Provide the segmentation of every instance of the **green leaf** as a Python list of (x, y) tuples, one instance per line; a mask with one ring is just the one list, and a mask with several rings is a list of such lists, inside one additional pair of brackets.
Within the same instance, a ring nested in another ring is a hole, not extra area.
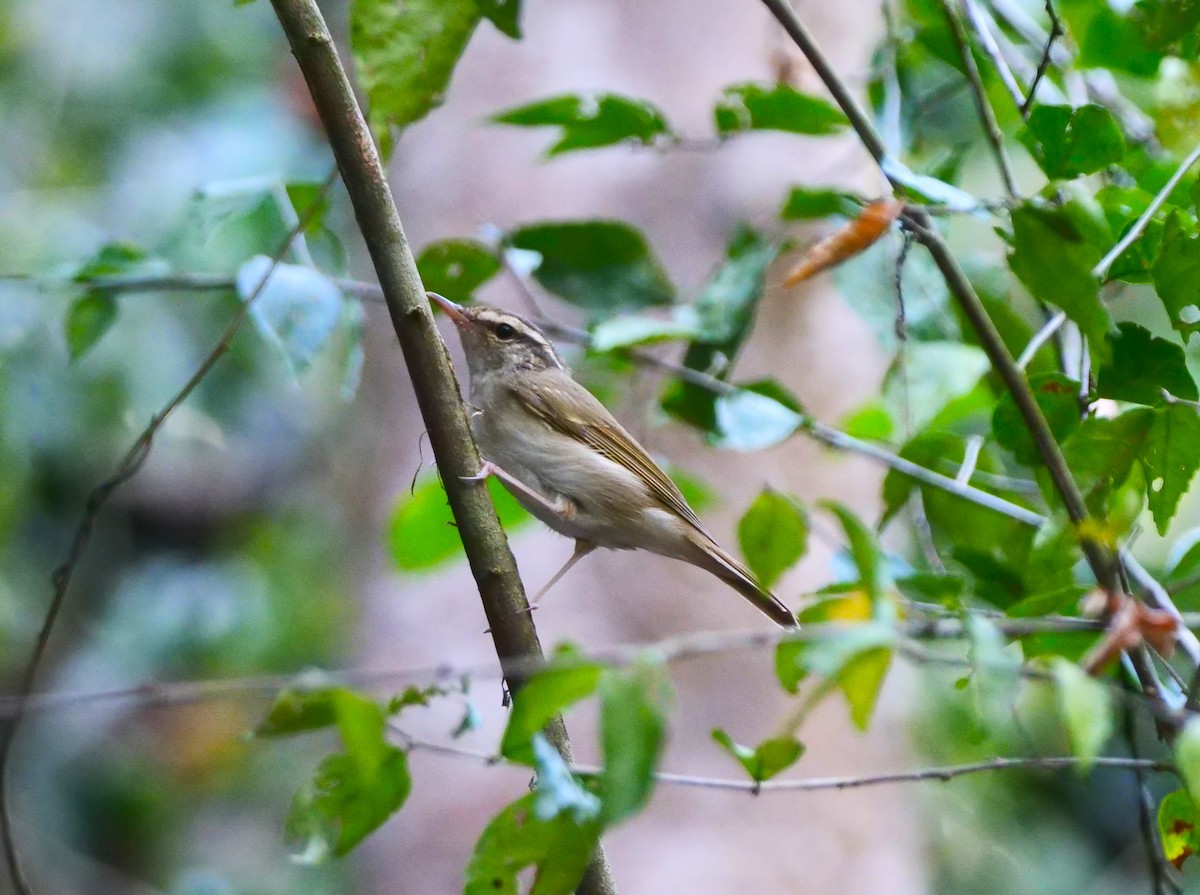
[(853, 218), (859, 214), (864, 203), (859, 197), (843, 191), (826, 188), (818, 188), (812, 189), (798, 186), (792, 188), (780, 212), (780, 217), (784, 220), (807, 220), (839, 215)]
[(887, 571), (886, 560), (874, 536), (852, 511), (834, 500), (823, 500), (818, 504), (837, 518), (849, 542), (852, 561), (859, 574), (859, 582), (877, 609), (885, 596), (891, 582)]
[(513, 39), (518, 39), (522, 37), (520, 26), (521, 0), (475, 0), (481, 14), (490, 21), (500, 32)]
[(903, 418), (906, 409), (913, 431), (922, 430), (950, 401), (972, 392), (981, 377), (990, 371), (990, 364), (985, 353), (976, 346), (953, 341), (912, 341), (896, 359), (888, 371), (884, 384), (884, 398), (893, 418)]
[(895, 423), (889, 411), (878, 401), (872, 401), (849, 414), (841, 420), (839, 427), (845, 434), (858, 439), (883, 442), (888, 442), (895, 436)]
[[(1029, 378), (1029, 385), (1056, 442), (1061, 444), (1080, 427), (1079, 383), (1060, 373), (1047, 373)], [(1012, 453), (1019, 462), (1029, 466), (1041, 465), (1042, 459), (1032, 435), (1011, 394), (1006, 391), (997, 405), (992, 418), (992, 430), (997, 442)]]
[(535, 758), (532, 740), (556, 714), (594, 692), (600, 680), (602, 668), (595, 663), (580, 663), (557, 667), (553, 665), (537, 673), (513, 696), (513, 707), (501, 743), (501, 754), (510, 760), (532, 765)]
[(737, 531), (740, 548), (749, 568), (765, 587), (771, 588), (783, 572), (795, 564), (804, 555), (807, 543), (808, 527), (807, 517), (802, 507), (790, 497), (766, 487), (760, 494), (739, 521)]
[(306, 688), (294, 686), (285, 688), (277, 695), (267, 715), (253, 732), (254, 737), (269, 737), (308, 732), (334, 725), (337, 721), (335, 695), (343, 688), (329, 687)]
[(449, 239), (425, 245), (416, 261), (424, 289), (438, 293), (459, 303), (466, 304), (474, 301), (474, 292), (501, 270), (501, 263), (492, 250), (479, 241), (463, 239)]
[(260, 334), (283, 354), (292, 375), (297, 376), (309, 368), (322, 349), (327, 345), (342, 319), (344, 301), (341, 293), (332, 280), (311, 267), (278, 262), (266, 256), (258, 255), (246, 261), (237, 272), (236, 285), (239, 296), (243, 301), (251, 301), (250, 314)]
[(1161, 251), (1151, 270), (1155, 288), (1167, 311), (1174, 329), (1184, 335), (1185, 340), (1194, 332), (1200, 330), (1200, 235), (1191, 219), (1178, 208), (1168, 216), (1163, 232)]
[(358, 80), (367, 98), (370, 126), (385, 155), (389, 154), (392, 128), (402, 128), (422, 118), (442, 102), (454, 68), (481, 16), (477, 0), (406, 0), (402, 4), (391, 0), (352, 0), (350, 11), (350, 44)]
[(1093, 417), (1084, 420), (1078, 431), (1063, 444), (1064, 457), (1073, 473), (1090, 510), (1099, 518), (1105, 519), (1110, 515), (1109, 498), (1127, 479), (1135, 461), (1144, 451), (1144, 444), (1154, 421), (1153, 411), (1141, 408), (1128, 411), (1113, 419)]
[(670, 129), (662, 113), (655, 106), (643, 101), (606, 93), (597, 95), (566, 95), (550, 98), (504, 111), (492, 117), (492, 122), (525, 127), (558, 127), (561, 131), (558, 141), (546, 152), (548, 157), (575, 150), (592, 149), (628, 142), (650, 145), (659, 137), (670, 134)]
[(803, 415), (781, 400), (774, 389), (775, 382), (769, 380), (742, 387), (729, 394), (718, 397), (713, 404), (716, 434), (712, 443), (723, 448), (742, 451), (759, 450), (776, 445), (790, 437), (804, 422)]
[(671, 698), (670, 687), (661, 666), (644, 662), (622, 671), (612, 670), (605, 673), (600, 682), (601, 710), (601, 741), (604, 759), (604, 771), (600, 781), (601, 816), (607, 827), (634, 814), (644, 806), (654, 787), (654, 775), (665, 741), (665, 714)]
[(1100, 249), (1087, 238), (1080, 215), (1072, 215), (1069, 209), (1047, 209), (1025, 204), (1012, 211), (1013, 234), (1008, 261), (1012, 271), (1037, 299), (1061, 308), (1091, 341), (1093, 352), (1104, 346), (1104, 336), (1112, 327), (1111, 319), (1099, 296), (1099, 284), (1091, 271), (1101, 258)]
[(331, 691), (330, 699), (345, 748), (344, 752), (331, 755), (322, 761), (312, 781), (295, 796), (286, 824), (288, 840), (304, 842), (304, 859), (311, 861), (319, 860), (329, 853), (339, 857), (346, 854), (402, 807), (411, 789), (406, 753), (385, 742), (385, 715), (374, 702), (350, 691), (339, 688)]
[(1200, 804), (1200, 719), (1193, 714), (1183, 726), (1173, 745), (1173, 752), (1176, 766), (1188, 793), (1195, 804)]
[(823, 599), (805, 608), (799, 615), (801, 625), (823, 623), (847, 623), (846, 633), (833, 638), (807, 641), (785, 641), (776, 648), (775, 667), (781, 685), (790, 692), (796, 693), (800, 684), (811, 672), (837, 684), (848, 702), (853, 722), (861, 729), (866, 729), (891, 660), (896, 635), (890, 621), (880, 619), (888, 614), (881, 604), (873, 601), (866, 591), (855, 585), (848, 585), (852, 589)]
[(130, 243), (118, 242), (104, 245), (95, 254), (80, 265), (73, 274), (73, 281), (80, 283), (88, 283), (98, 278), (118, 276), (144, 270), (150, 267), (159, 267), (163, 263), (152, 258), (141, 248)]
[(804, 745), (792, 736), (786, 735), (770, 738), (761, 742), (757, 747), (752, 748), (736, 743), (725, 730), (719, 728), (712, 731), (712, 738), (728, 753), (738, 761), (754, 781), (762, 782), (771, 778), (796, 763), (803, 754), (805, 749)]
[(1163, 389), (1176, 397), (1194, 401), (1199, 397), (1196, 384), (1187, 366), (1183, 348), (1174, 342), (1153, 336), (1150, 331), (1133, 323), (1120, 323), (1116, 337), (1109, 336), (1112, 343), (1111, 361), (1100, 368), (1096, 392), (1101, 397), (1156, 406), (1164, 403)]
[(549, 820), (563, 813), (567, 813), (580, 823), (600, 817), (601, 800), (577, 779), (559, 753), (540, 732), (531, 738), (531, 744), (535, 757), (536, 778), (535, 789), (538, 795), (534, 810), (540, 819)]
[(823, 135), (837, 133), (849, 123), (840, 110), (823, 100), (800, 92), (784, 84), (769, 87), (748, 83), (726, 87), (714, 110), (715, 125), (718, 133), (725, 135), (739, 131), (769, 129), (809, 135)]
[(596, 849), (603, 826), (599, 819), (579, 822), (566, 812), (549, 819), (539, 817), (536, 810), (537, 793), (525, 796), (501, 811), (483, 831), (466, 869), (465, 895), (515, 895), (526, 890), (517, 877), (528, 868), (534, 868), (534, 881), (528, 895), (566, 895), (575, 891)]
[(731, 356), (735, 353), (750, 331), (754, 313), (762, 296), (767, 268), (778, 255), (778, 245), (766, 240), (763, 235), (743, 225), (737, 228), (727, 248), (727, 259), (710, 280), (695, 304), (699, 331), (698, 340), (713, 346)]
[(1109, 111), (1100, 105), (1089, 104), (1077, 107), (1062, 105), (1036, 105), (1030, 115), (1021, 139), (1050, 179), (1070, 179), (1097, 171), (1121, 161), (1125, 153), (1125, 141), (1119, 126)]
[(625, 314), (600, 321), (593, 329), (590, 347), (593, 351), (606, 352), (641, 345), (673, 340), (692, 339), (698, 335), (698, 323), (693, 307), (674, 307), (668, 317), (633, 314)]
[(1159, 835), (1165, 857), (1177, 870), (1181, 869), (1186, 859), (1200, 850), (1200, 815), (1197, 811), (1196, 803), (1186, 790), (1180, 789), (1166, 795), (1160, 804), (1157, 817)]
[(1149, 48), (1145, 40), (1144, 32), (1129, 18), (1116, 12), (1105, 3), (1098, 10), (1088, 26), (1081, 44), (1079, 63), (1082, 67), (1116, 69), (1141, 77), (1151, 77), (1156, 74), (1164, 55)]
[(1107, 689), (1073, 662), (1059, 657), (1051, 665), (1060, 714), (1066, 727), (1073, 754), (1079, 759), (1082, 772), (1089, 771), (1113, 732), (1112, 707)]
[[(392, 516), (389, 528), (389, 543), (391, 559), (398, 569), (406, 571), (419, 571), (432, 568), (462, 554), (462, 544), (440, 479), (435, 476), (420, 480), (409, 495), (398, 502)], [(508, 491), (494, 479), (488, 478), (487, 486), (501, 523), (508, 529), (524, 524), (532, 518)]]
[(1149, 506), (1159, 533), (1164, 535), (1181, 499), (1200, 463), (1200, 452), (1195, 448), (1200, 442), (1200, 416), (1194, 407), (1176, 404), (1158, 409), (1139, 456), (1149, 490), (1148, 496)]
[(587, 221), (536, 224), (523, 227), (506, 234), (506, 243), (513, 247), (538, 253), (540, 262), (532, 274), (543, 287), (596, 317), (608, 317), (623, 311), (668, 304), (673, 300), (674, 290), (662, 267), (639, 231), (620, 221), (591, 220)]
[(108, 330), (116, 320), (118, 311), (116, 299), (111, 293), (100, 289), (91, 289), (71, 304), (64, 323), (64, 331), (70, 358), (73, 362), (83, 356)]

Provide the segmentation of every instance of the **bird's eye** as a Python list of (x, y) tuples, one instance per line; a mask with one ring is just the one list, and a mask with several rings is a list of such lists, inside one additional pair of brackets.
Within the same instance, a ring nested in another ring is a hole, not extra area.
[(511, 324), (505, 323), (500, 323), (495, 327), (494, 331), (497, 337), (503, 340), (511, 339), (516, 333), (515, 329)]

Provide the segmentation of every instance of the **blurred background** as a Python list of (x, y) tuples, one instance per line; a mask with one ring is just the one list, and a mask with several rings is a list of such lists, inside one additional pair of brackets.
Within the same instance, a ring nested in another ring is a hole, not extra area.
[[(287, 184), (321, 182), (332, 160), (268, 3), (163, 3), (152, 0), (0, 0), (0, 397), (0, 668), (6, 692), (15, 689), (88, 491), (110, 474), (139, 431), (200, 363), (240, 304), (232, 289), (122, 293), (116, 323), (86, 355), (72, 362), (62, 321), (80, 290), (62, 285), (106, 244), (137, 246), (177, 271), (228, 277), (252, 254), (272, 254), (290, 224)], [(391, 515), (431, 460), (388, 318), (367, 305), (359, 361), (356, 320), (298, 377), (252, 325), (163, 430), (146, 465), (103, 511), (55, 632), (41, 688), (67, 691), (328, 669), (487, 665), (495, 657), (469, 573), (457, 560), (420, 574), (395, 571), (386, 549)], [(877, 195), (878, 177), (855, 140), (755, 134), (716, 149), (610, 149), (544, 161), (545, 133), (488, 126), (489, 113), (573, 89), (621, 92), (657, 103), (687, 137), (710, 137), (712, 100), (731, 82), (771, 80), (786, 66), (802, 89), (819, 89), (759, 4), (748, 0), (526, 0), (522, 42), (480, 25), (456, 73), (445, 105), (402, 135), (389, 165), (393, 189), (412, 245), (540, 220), (616, 216), (642, 227), (685, 298), (694, 297), (723, 257), (727, 236), (739, 221), (771, 227), (789, 185), (842, 186)], [(193, 895), (347, 892), (456, 892), (476, 838), (491, 815), (526, 789), (528, 773), (414, 752), (412, 799), (348, 860), (313, 867), (292, 860), (281, 830), (292, 795), (332, 744), (324, 736), (248, 741), (266, 701), (240, 700), (148, 709), (110, 703), (32, 716), (18, 743), (12, 770), (18, 840), (37, 891)], [(1145, 869), (1135, 845), (1128, 792), (1013, 779), (772, 796), (660, 787), (648, 809), (604, 839), (621, 892), (1120, 892)], [(811, 501), (833, 496), (874, 520), (881, 470), (800, 439), (754, 454), (719, 453), (658, 414), (653, 376), (618, 379), (611, 366), (571, 350), (569, 359), (652, 451), (707, 486), (706, 522), (731, 547), (734, 522), (765, 484)], [(760, 623), (742, 601), (702, 572), (648, 555), (594, 554), (569, 575), (536, 611), (542, 641), (594, 647)], [(783, 291), (775, 270), (740, 374), (778, 376), (818, 418), (835, 422), (877, 393), (888, 361), (868, 327), (828, 285)], [(854, 731), (839, 700), (827, 701), (804, 726), (803, 775), (865, 774), (974, 755), (955, 710), (922, 709), (917, 675), (894, 667), (869, 734)], [(727, 777), (739, 770), (708, 738), (718, 725), (745, 743), (769, 737), (789, 710), (766, 654), (725, 655), (679, 664), (666, 770)], [(800, 0), (796, 6), (853, 87), (865, 89), (883, 22), (877, 2)], [(459, 744), (492, 752), (505, 719), (498, 682), (478, 679), (468, 693), (404, 715), (412, 735), (446, 741), (469, 703), (478, 725)], [(373, 279), (339, 184), (322, 225), (307, 234), (308, 249), (326, 272)], [(527, 584), (537, 587), (570, 555), (570, 542), (531, 524), (516, 531), (512, 545)], [(815, 538), (807, 559), (775, 589), (789, 605), (831, 579), (831, 547)], [(593, 717), (587, 705), (567, 718), (580, 761), (596, 759)], [(512, 282), (499, 277), (480, 293), (484, 301), (528, 311)], [(321, 4), (335, 34), (345, 37), (346, 7), (333, 0)], [(570, 309), (547, 302), (561, 321), (578, 322)], [(1030, 862), (1055, 873), (1025, 879)]]

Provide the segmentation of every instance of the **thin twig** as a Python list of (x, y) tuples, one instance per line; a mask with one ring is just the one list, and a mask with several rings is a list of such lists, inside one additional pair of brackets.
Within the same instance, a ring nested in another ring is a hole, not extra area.
[(954, 0), (941, 0), (942, 10), (948, 24), (951, 36), (959, 52), (974, 101), (1006, 192), (1011, 197), (1016, 197), (1018, 193), (1010, 162), (1004, 144), (1004, 139), (989, 100), (962, 21), (954, 4)]
[(1020, 107), (1020, 111), (1023, 117), (1028, 117), (1032, 104), (1035, 99), (1038, 88), (1051, 64), (1054, 45), (1065, 33), (1062, 23), (1058, 16), (1053, 4), (1053, 0), (1045, 0), (1045, 6), (1050, 23), (1050, 29), (1033, 80), (1030, 85), (1027, 97)]
[[(946, 782), (962, 776), (986, 772), (1012, 770), (1034, 770), (1053, 771), (1079, 767), (1081, 760), (1073, 756), (1051, 756), (1047, 757), (1001, 757), (963, 764), (857, 776), (844, 776), (756, 781), (657, 771), (651, 775), (657, 783), (687, 787), (745, 792), (752, 795), (768, 792), (796, 792), (849, 789), (889, 784), (930, 781)], [(420, 740), (411, 736), (393, 723), (390, 728), (399, 739), (401, 748), (493, 765), (503, 764), (526, 768), (497, 754), (450, 745)], [(1175, 773), (1175, 766), (1169, 761), (1102, 756), (1095, 759), (1092, 767), (1115, 770), (1133, 770)], [(604, 773), (604, 767), (589, 765), (570, 765), (570, 772), (581, 777), (597, 777)]]
[(1106, 255), (1093, 268), (1092, 275), (1103, 281), (1116, 259), (1138, 240), (1149, 223), (1190, 168), (1200, 160), (1200, 144), (1197, 145), (1180, 164), (1143, 213)]
[(963, 0), (965, 12), (985, 54), (989, 57), (1001, 81), (1017, 109), (1021, 109), (1024, 99), (1024, 94), (993, 33), (983, 11), (976, 0)]
[(1015, 363), (1023, 371), (1033, 359), (1044, 344), (1052, 338), (1061, 328), (1067, 319), (1066, 313), (1060, 310), (1050, 317), (1046, 322), (1030, 340)]
[(86, 501), (83, 515), (76, 528), (65, 560), (52, 574), (53, 593), (31, 656), (22, 674), (16, 698), (16, 706), (0, 733), (0, 832), (9, 874), (15, 888), (20, 895), (31, 895), (31, 889), (22, 869), (13, 836), (11, 809), (7, 779), (12, 745), (20, 728), (25, 701), (34, 690), (38, 673), (45, 656), (50, 637), (76, 569), (90, 542), (97, 516), (114, 492), (137, 474), (148, 457), (156, 435), (169, 417), (192, 393), (209, 372), (230, 348), (251, 307), (260, 295), (277, 267), (317, 211), (337, 172), (333, 171), (326, 180), (319, 195), (296, 220), (272, 258), (271, 263), (227, 325), (215, 345), (185, 384), (151, 419), (121, 460), (114, 474), (93, 488)]

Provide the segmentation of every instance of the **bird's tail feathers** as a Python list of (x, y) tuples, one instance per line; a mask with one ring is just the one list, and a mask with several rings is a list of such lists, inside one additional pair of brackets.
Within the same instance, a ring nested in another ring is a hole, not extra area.
[(769, 590), (758, 582), (752, 573), (736, 559), (724, 550), (703, 532), (697, 531), (690, 540), (694, 548), (694, 555), (687, 557), (688, 561), (710, 572), (727, 583), (775, 623), (786, 628), (799, 627), (795, 615)]

